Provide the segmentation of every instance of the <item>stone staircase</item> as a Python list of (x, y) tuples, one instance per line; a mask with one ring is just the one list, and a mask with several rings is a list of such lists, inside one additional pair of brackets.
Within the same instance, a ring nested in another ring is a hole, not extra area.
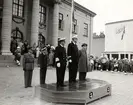
[[(0, 55), (0, 67), (18, 67), (18, 66), (14, 60), (14, 56), (12, 55)], [(35, 59), (35, 67), (37, 67), (37, 59)]]
[(0, 55), (0, 67), (4, 67), (13, 66), (17, 66), (14, 60), (14, 56), (12, 55)]

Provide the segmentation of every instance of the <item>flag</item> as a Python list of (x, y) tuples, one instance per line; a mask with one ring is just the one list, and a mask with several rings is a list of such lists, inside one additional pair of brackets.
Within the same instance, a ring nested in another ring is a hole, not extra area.
[(74, 4), (75, 6), (74, 0), (72, 0), (72, 19), (74, 23), (75, 19), (74, 12), (75, 8), (74, 10), (75, 7)]
[(125, 27), (124, 27), (121, 39), (122, 41), (125, 33)]
[(70, 26), (70, 41), (71, 43), (72, 35), (72, 31), (73, 23), (75, 19), (74, 18), (74, 0), (72, 0), (71, 5), (71, 13)]

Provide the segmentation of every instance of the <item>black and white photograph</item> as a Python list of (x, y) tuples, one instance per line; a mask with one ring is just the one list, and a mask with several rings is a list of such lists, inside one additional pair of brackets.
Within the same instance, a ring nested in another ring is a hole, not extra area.
[(132, 14), (133, 6), (133, 0), (0, 0), (0, 105), (133, 105), (133, 12)]

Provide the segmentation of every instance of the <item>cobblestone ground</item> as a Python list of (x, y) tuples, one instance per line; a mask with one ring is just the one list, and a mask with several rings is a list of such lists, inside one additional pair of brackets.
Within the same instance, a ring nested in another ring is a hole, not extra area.
[[(6, 68), (0, 67), (0, 105), (56, 105), (54, 104), (45, 102), (34, 97), (34, 85), (35, 86), (39, 84), (39, 69), (37, 68), (35, 68), (34, 72), (33, 79), (32, 83), (33, 87), (25, 89), (24, 87), (23, 78), (23, 73), (22, 68), (18, 67), (12, 67)], [(106, 72), (94, 71), (90, 73), (88, 73), (87, 77), (90, 78), (99, 79), (104, 80), (112, 84), (112, 96), (106, 97), (91, 103), (88, 105), (133, 105), (133, 75), (127, 74), (129, 75), (125, 75), (122, 73), (116, 73)], [(47, 73), (47, 83), (55, 82), (56, 78), (54, 69), (49, 69)], [(66, 75), (65, 77), (66, 79), (68, 78), (68, 74), (66, 71)]]

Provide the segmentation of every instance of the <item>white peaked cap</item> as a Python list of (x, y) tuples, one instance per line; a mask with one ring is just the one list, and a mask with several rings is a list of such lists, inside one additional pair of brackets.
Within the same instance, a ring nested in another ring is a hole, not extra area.
[(77, 38), (78, 38), (78, 35), (74, 35), (72, 38), (72, 39)]
[(16, 48), (21, 48), (19, 46)]
[(67, 39), (65, 38), (60, 38), (59, 41), (65, 41)]

